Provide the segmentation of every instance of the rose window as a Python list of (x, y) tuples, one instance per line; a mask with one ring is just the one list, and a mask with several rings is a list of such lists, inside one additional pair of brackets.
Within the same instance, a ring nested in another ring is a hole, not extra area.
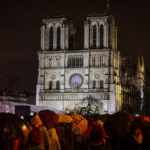
[(71, 87), (80, 88), (82, 86), (83, 82), (83, 77), (79, 74), (74, 74), (70, 77), (69, 82)]

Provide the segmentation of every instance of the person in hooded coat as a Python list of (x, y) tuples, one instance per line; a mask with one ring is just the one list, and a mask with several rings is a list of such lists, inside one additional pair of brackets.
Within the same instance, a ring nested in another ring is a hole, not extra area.
[[(46, 127), (45, 127), (40, 119), (38, 114), (36, 114), (31, 121), (31, 128), (32, 126), (30, 133), (29, 132), (30, 145), (30, 149), (33, 150), (49, 150), (49, 138), (48, 133)], [(40, 132), (41, 142), (38, 144), (33, 143), (33, 141), (37, 141), (35, 139), (37, 138), (37, 136), (39, 136), (39, 130)], [(34, 133), (37, 134), (33, 140), (34, 136), (33, 135)], [(38, 132), (35, 132), (36, 131)]]
[(48, 133), (50, 141), (49, 144), (50, 142), (49, 150), (61, 150), (60, 142), (59, 141), (59, 137), (58, 136), (55, 128), (52, 128), (48, 130)]
[(122, 146), (121, 144), (121, 150), (143, 150), (145, 149), (145, 145), (144, 138), (142, 132), (142, 128), (140, 124), (136, 123), (135, 123), (131, 126), (130, 130), (130, 134), (124, 139)]

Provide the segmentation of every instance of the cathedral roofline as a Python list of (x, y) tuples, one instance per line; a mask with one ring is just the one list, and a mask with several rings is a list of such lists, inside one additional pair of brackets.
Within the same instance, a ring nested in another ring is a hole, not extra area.
[(106, 9), (106, 11), (102, 13), (103, 12), (99, 13), (95, 12), (88, 14), (87, 13), (87, 17), (99, 17), (106, 16), (110, 16), (110, 14)]
[(67, 20), (72, 22), (73, 20), (74, 19), (70, 18), (66, 15), (62, 15), (58, 14), (53, 16), (49, 16), (48, 11), (43, 17), (43, 19), (49, 20), (50, 18), (50, 20), (53, 19), (61, 19), (59, 18), (63, 19), (63, 18), (67, 19)]

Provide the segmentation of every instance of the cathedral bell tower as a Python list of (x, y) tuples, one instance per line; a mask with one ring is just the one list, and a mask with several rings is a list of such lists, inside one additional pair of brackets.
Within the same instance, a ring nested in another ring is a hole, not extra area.
[(57, 15), (52, 17), (51, 18), (47, 12), (46, 14), (43, 18), (43, 21), (42, 19), (43, 25), (41, 27), (41, 50), (55, 51), (64, 50), (73, 50), (75, 47), (74, 38), (75, 40), (75, 33), (76, 31), (74, 27), (72, 19), (69, 18), (65, 15)]
[(98, 13), (88, 14), (87, 17), (86, 21), (84, 23), (84, 49), (100, 49), (109, 48), (115, 50), (117, 50), (117, 28), (115, 24), (115, 20), (113, 16), (109, 14), (109, 2), (107, 5), (107, 10), (103, 13)]

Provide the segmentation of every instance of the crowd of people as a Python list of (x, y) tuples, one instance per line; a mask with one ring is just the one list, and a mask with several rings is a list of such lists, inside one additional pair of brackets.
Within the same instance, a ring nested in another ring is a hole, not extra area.
[[(13, 140), (10, 145), (8, 149), (15, 150), (149, 150), (150, 148), (149, 144), (150, 142), (150, 133), (148, 129), (143, 123), (141, 119), (134, 119), (134, 123), (133, 121), (131, 125), (128, 121), (128, 123), (130, 126), (130, 132), (127, 132), (123, 137), (119, 138), (117, 138), (117, 133), (115, 132), (126, 133), (126, 129), (119, 129), (116, 131), (112, 132), (112, 134), (107, 135), (107, 128), (105, 127), (105, 123), (98, 119), (93, 117), (92, 119), (86, 119), (88, 120), (88, 124), (86, 130), (84, 130), (84, 133), (80, 134), (76, 134), (74, 127), (72, 122), (68, 123), (64, 122), (59, 123), (53, 127), (51, 124), (52, 128), (48, 129), (43, 123), (40, 118), (38, 114), (37, 114), (30, 120), (32, 121), (28, 122), (29, 128), (28, 136)], [(6, 145), (4, 141), (0, 141), (0, 149), (2, 150), (6, 150)], [(112, 124), (110, 124), (111, 128)]]

